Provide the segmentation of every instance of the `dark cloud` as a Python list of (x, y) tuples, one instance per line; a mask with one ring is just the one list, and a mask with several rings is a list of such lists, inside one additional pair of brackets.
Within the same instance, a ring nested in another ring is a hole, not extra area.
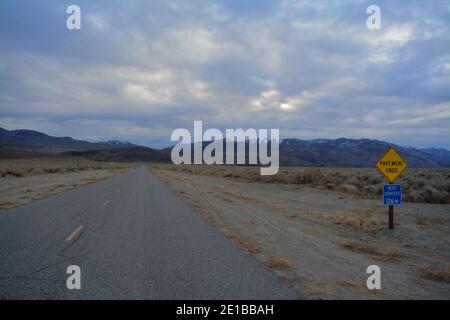
[(368, 1), (140, 1), (99, 0), (77, 1), (82, 11), (82, 30), (70, 31), (65, 27), (66, 8), (72, 1), (7, 1), (0, 1), (0, 125), (10, 128), (25, 127), (60, 135), (68, 135), (88, 139), (126, 139), (138, 143), (158, 146), (168, 144), (171, 131), (179, 127), (192, 127), (192, 120), (203, 120), (206, 127), (279, 127), (283, 137), (311, 138), (340, 136), (378, 138), (402, 144), (443, 146), (450, 147), (449, 135), (450, 101), (449, 7), (446, 1), (378, 1), (382, 14), (382, 30), (370, 31), (366, 27)]

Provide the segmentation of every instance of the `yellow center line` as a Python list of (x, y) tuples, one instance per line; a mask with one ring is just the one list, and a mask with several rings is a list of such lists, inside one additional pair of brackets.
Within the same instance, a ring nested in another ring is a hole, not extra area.
[(70, 241), (80, 232), (83, 227), (83, 225), (81, 225), (75, 229), (66, 239), (65, 241)]

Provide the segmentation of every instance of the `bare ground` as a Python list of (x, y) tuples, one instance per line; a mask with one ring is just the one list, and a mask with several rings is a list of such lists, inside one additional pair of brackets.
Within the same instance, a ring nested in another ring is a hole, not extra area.
[(58, 193), (98, 181), (105, 178), (118, 174), (127, 170), (134, 165), (128, 164), (119, 164), (101, 163), (83, 160), (61, 159), (16, 159), (12, 160), (0, 160), (0, 210), (12, 208), (21, 205)]
[[(201, 167), (194, 172), (176, 171), (170, 166), (151, 166), (151, 170), (193, 208), (207, 221), (218, 228), (229, 238), (276, 272), (279, 277), (291, 285), (309, 299), (450, 299), (450, 204), (406, 203), (395, 210), (395, 230), (387, 230), (387, 209), (381, 205), (381, 199), (368, 199), (356, 196), (346, 191), (323, 190), (311, 185), (261, 182), (232, 175), (225, 177), (209, 173), (203, 176)], [(373, 264), (380, 266), (382, 290), (368, 290), (366, 286), (366, 268)]]

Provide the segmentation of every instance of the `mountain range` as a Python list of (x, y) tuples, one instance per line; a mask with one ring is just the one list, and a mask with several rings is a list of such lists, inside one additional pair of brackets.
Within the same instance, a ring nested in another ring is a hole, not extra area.
[[(379, 158), (390, 146), (394, 146), (399, 153), (404, 157), (410, 167), (428, 167), (432, 168), (441, 167), (450, 167), (450, 151), (443, 148), (420, 148), (398, 146), (387, 142), (369, 139), (351, 139), (345, 138), (304, 140), (291, 138), (281, 140), (280, 147), (280, 165), (286, 166), (362, 167), (372, 167)], [(118, 141), (92, 142), (77, 140), (70, 137), (53, 137), (37, 131), (27, 130), (7, 130), (0, 128), (0, 158), (9, 157), (29, 157), (34, 154), (42, 156), (42, 154), (60, 154), (100, 161), (140, 161), (169, 162), (171, 148), (157, 149), (140, 146), (127, 142)], [(209, 142), (203, 142), (204, 148)]]
[(407, 162), (410, 167), (432, 168), (439, 167), (450, 167), (450, 150), (438, 148), (419, 149), (412, 147), (405, 147), (378, 140), (366, 139), (357, 139), (339, 138), (337, 139), (319, 139), (311, 140), (289, 139), (284, 139), (280, 145), (280, 164), (286, 166), (315, 166), (338, 167), (372, 167), (382, 155), (392, 146), (398, 151)]
[(54, 153), (68, 151), (74, 151), (95, 150), (120, 148), (135, 147), (136, 145), (127, 142), (115, 141), (100, 142), (94, 143), (80, 140), (76, 140), (70, 137), (54, 137), (37, 131), (29, 130), (7, 130), (0, 127), (0, 147), (5, 148), (19, 150)]

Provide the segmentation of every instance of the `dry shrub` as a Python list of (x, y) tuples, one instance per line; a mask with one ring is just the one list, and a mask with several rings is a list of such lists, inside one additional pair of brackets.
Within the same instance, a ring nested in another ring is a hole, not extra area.
[(5, 202), (0, 202), (0, 209), (8, 209), (12, 208), (16, 206), (16, 204), (9, 201), (3, 201)]
[[(84, 170), (94, 170), (105, 169), (109, 170), (112, 168), (110, 163), (93, 161), (81, 159), (76, 159), (68, 157), (55, 157), (53, 158), (43, 158), (21, 159), (4, 159), (0, 160), (0, 175), (3, 177), (10, 175), (11, 176), (21, 177), (41, 174), (62, 173), (79, 171)], [(114, 165), (114, 169), (119, 170), (133, 167), (135, 164), (120, 163)]]
[(346, 185), (350, 185), (354, 186), (358, 189), (361, 189), (363, 185), (364, 184), (360, 182), (360, 179), (356, 176), (352, 176), (346, 183)]
[(368, 194), (372, 194), (374, 195), (378, 193), (378, 188), (376, 186), (372, 185), (367, 185), (369, 186), (365, 186), (363, 190), (364, 190), (364, 192)]
[(325, 186), (328, 190), (334, 190), (336, 186), (335, 185), (334, 183), (328, 182), (330, 183), (326, 183)]
[(426, 181), (422, 179), (418, 179), (414, 181), (414, 180), (411, 181), (413, 186), (420, 188), (423, 188), (424, 187), (426, 182), (424, 182)]
[(388, 250), (384, 251), (380, 251), (379, 249), (374, 246), (354, 241), (350, 241), (341, 245), (342, 247), (351, 251), (361, 253), (367, 254), (373, 257), (378, 259), (383, 260), (393, 261), (402, 259), (406, 257), (406, 255), (397, 250), (393, 249)]
[(324, 177), (322, 172), (321, 169), (317, 168), (306, 168), (301, 172), (297, 173), (296, 177), (295, 175), (295, 180), (297, 184), (318, 184), (322, 181)]
[(4, 177), (8, 175), (19, 177), (23, 177), (25, 175), (24, 171), (20, 168), (16, 168), (18, 169), (7, 169), (2, 171), (1, 176)]
[(342, 184), (344, 185), (340, 185), (337, 189), (338, 190), (345, 193), (356, 195), (360, 194), (359, 190), (356, 186), (349, 184)]
[(428, 186), (427, 185), (422, 192), (420, 192), (416, 199), (418, 201), (416, 202), (434, 203), (438, 203), (445, 204), (450, 203), (450, 194), (443, 192), (439, 191), (432, 187)]
[(276, 269), (278, 270), (290, 268), (293, 266), (293, 263), (286, 259), (281, 257), (272, 256), (266, 261), (265, 265), (270, 268), (272, 269)]
[(345, 214), (338, 215), (335, 219), (336, 223), (350, 226), (356, 229), (363, 229), (365, 230), (382, 225), (383, 223), (381, 220), (369, 214), (365, 213), (343, 213)]
[(245, 248), (249, 253), (254, 254), (258, 254), (261, 252), (259, 244), (256, 243), (251, 241), (246, 241), (242, 243), (241, 246)]
[[(236, 179), (240, 181), (291, 184), (305, 184), (324, 189), (339, 191), (363, 198), (381, 198), (383, 185), (386, 181), (375, 168), (315, 168), (281, 167), (277, 175), (261, 177), (258, 166), (202, 165), (191, 166), (187, 165), (176, 166), (164, 165), (163, 168), (194, 174), (207, 175)], [(449, 169), (422, 169), (410, 168), (399, 178), (398, 183), (402, 184), (404, 201), (409, 202), (418, 202), (450, 204), (450, 176)]]
[(383, 180), (379, 177), (370, 177), (368, 181), (368, 184), (371, 185), (376, 185), (382, 182)]
[(266, 176), (262, 176), (257, 180), (259, 180), (265, 183), (287, 183), (285, 184), (294, 183), (290, 180), (293, 180), (293, 178), (282, 174), (276, 174), (278, 175)]
[(227, 238), (247, 250), (249, 253), (254, 254), (259, 254), (261, 251), (260, 246), (258, 243), (251, 241), (247, 241), (243, 240), (237, 235), (233, 233), (224, 226), (221, 226), (221, 230)]
[(230, 172), (224, 172), (222, 175), (222, 177), (231, 177), (234, 175)]

